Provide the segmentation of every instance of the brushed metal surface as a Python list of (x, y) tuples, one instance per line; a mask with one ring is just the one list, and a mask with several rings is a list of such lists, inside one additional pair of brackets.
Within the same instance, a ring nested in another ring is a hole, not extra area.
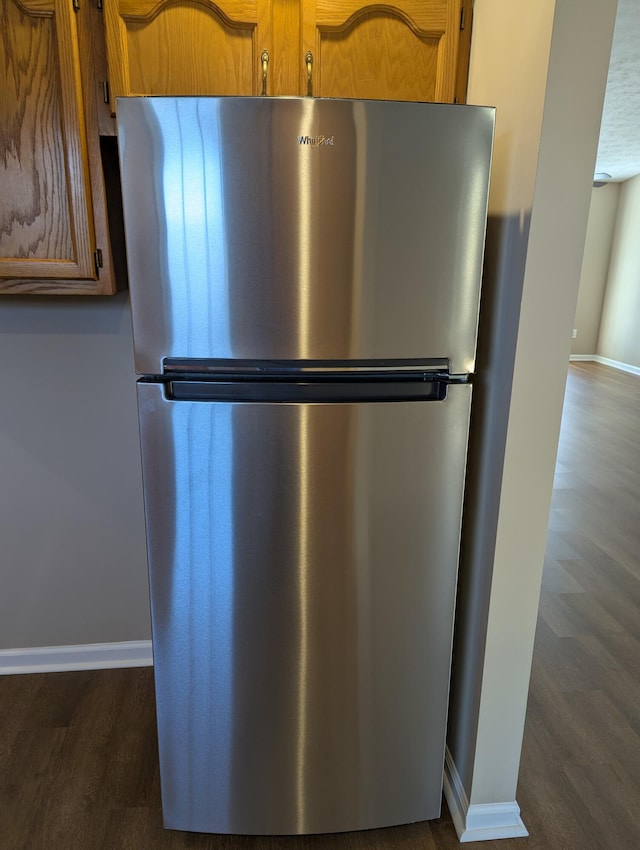
[(435, 818), (440, 808), (457, 560), (471, 386), (450, 387), (447, 401), (355, 404), (177, 402), (166, 399), (159, 384), (139, 383), (139, 393), (164, 818), (168, 828), (220, 833), (277, 834), (355, 830)]
[(494, 112), (491, 108), (435, 104), (283, 98), (193, 98), (119, 98), (117, 112), (137, 372), (158, 375), (164, 357), (273, 359), (450, 358), (453, 373), (473, 371)]

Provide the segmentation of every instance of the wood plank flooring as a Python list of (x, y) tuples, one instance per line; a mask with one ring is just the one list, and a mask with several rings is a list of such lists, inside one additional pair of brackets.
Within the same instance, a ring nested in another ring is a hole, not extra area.
[(523, 817), (537, 848), (636, 850), (640, 847), (640, 378), (598, 364), (572, 363), (569, 374), (550, 519), (518, 795)]
[[(640, 379), (594, 363), (571, 365), (562, 430), (525, 733), (518, 799), (531, 838), (486, 842), (479, 846), (489, 850), (640, 850)], [(0, 850), (156, 850), (190, 848), (197, 850), (365, 850), (449, 850), (460, 847), (446, 807), (438, 821), (376, 831), (328, 836), (254, 838), (196, 835), (162, 829), (151, 669), (139, 669), (0, 677)]]

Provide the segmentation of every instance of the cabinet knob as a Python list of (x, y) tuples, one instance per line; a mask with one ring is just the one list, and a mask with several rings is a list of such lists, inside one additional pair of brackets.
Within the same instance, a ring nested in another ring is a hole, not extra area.
[(262, 81), (261, 96), (267, 96), (267, 78), (269, 58), (269, 54), (267, 50), (263, 50), (261, 55), (262, 77)]

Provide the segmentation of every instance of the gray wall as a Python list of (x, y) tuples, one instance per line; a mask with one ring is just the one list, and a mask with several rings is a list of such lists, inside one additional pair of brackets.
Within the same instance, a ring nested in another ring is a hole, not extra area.
[(496, 106), (496, 134), (492, 172), (477, 367), (478, 377), (474, 384), (467, 492), (465, 505), (454, 652), (448, 746), (469, 798), (472, 788), (483, 670), (505, 447), (536, 173), (555, 0), (546, 0), (527, 8), (525, 22), (520, 6), (505, 7), (503, 0), (477, 0), (475, 10), (468, 99), (472, 103), (490, 103)]
[[(487, 371), (481, 380), (500, 408), (494, 411), (488, 394), (474, 425), (475, 498), (468, 500), (466, 522), (483, 529), (483, 537), (467, 541), (459, 610), (467, 612), (456, 624), (456, 666), (452, 690), (452, 719), (448, 745), (471, 806), (514, 802), (515, 798), (555, 460), (601, 114), (617, 0), (544, 0), (526, 5), (505, 0), (476, 0), (468, 100), (498, 106), (496, 149), (489, 212), (494, 221), (489, 252), (496, 257), (487, 286), (493, 293), (492, 315), (483, 317), (486, 350), (492, 353), (482, 365)], [(510, 370), (513, 375), (510, 392), (491, 389), (492, 380)], [(507, 415), (506, 429), (496, 436), (495, 422)], [(476, 545), (492, 537), (495, 545)]]
[(593, 189), (592, 193), (581, 273), (577, 309), (573, 327), (577, 330), (577, 336), (572, 342), (571, 355), (595, 355), (598, 351), (598, 338), (615, 226), (620, 188), (619, 183), (611, 183), (603, 187)]
[(2, 366), (2, 393), (0, 405), (0, 467), (2, 471), (0, 537), (2, 544), (2, 591), (0, 595), (0, 649), (150, 639), (140, 468), (129, 306), (125, 294), (110, 298), (34, 298), (8, 299), (0, 301), (0, 362)]
[(621, 184), (616, 225), (611, 251), (597, 353), (610, 360), (640, 368), (640, 175)]

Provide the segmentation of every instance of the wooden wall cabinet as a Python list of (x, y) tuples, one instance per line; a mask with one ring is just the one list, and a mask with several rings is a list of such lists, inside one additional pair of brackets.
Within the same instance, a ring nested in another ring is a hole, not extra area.
[(87, 4), (76, 13), (72, 0), (3, 0), (0, 4), (0, 220), (0, 293), (83, 294), (108, 294), (116, 289), (108, 232), (107, 209), (95, 100), (85, 95), (95, 70), (91, 47), (93, 29), (88, 16), (95, 11)]
[(194, 0), (105, 0), (107, 43), (112, 109), (115, 113), (115, 98), (122, 95), (238, 94), (259, 95), (262, 91), (262, 52), (269, 53), (267, 95), (306, 95), (309, 91), (309, 71), (313, 96), (452, 101), (464, 90), (457, 79), (460, 62), (461, 18), (465, 6), (471, 9), (471, 0), (394, 0), (390, 3), (364, 3), (358, 0)]
[(105, 0), (105, 10), (110, 87), (113, 109), (115, 97), (126, 95), (246, 95), (259, 94), (261, 73), (260, 54), (270, 46), (270, 24), (268, 0), (183, 0)]
[(0, 13), (0, 294), (110, 294), (127, 281), (114, 132), (115, 98), (121, 95), (260, 95), (264, 88), (264, 51), (268, 51), (266, 94), (413, 100), (461, 101), (465, 99), (472, 0), (399, 0), (367, 4), (360, 0), (1, 0)]
[(363, 4), (361, 0), (303, 0), (302, 7), (303, 48), (313, 53), (313, 92), (315, 96), (453, 102), (455, 96), (461, 8), (460, 0), (397, 0), (390, 4)]

